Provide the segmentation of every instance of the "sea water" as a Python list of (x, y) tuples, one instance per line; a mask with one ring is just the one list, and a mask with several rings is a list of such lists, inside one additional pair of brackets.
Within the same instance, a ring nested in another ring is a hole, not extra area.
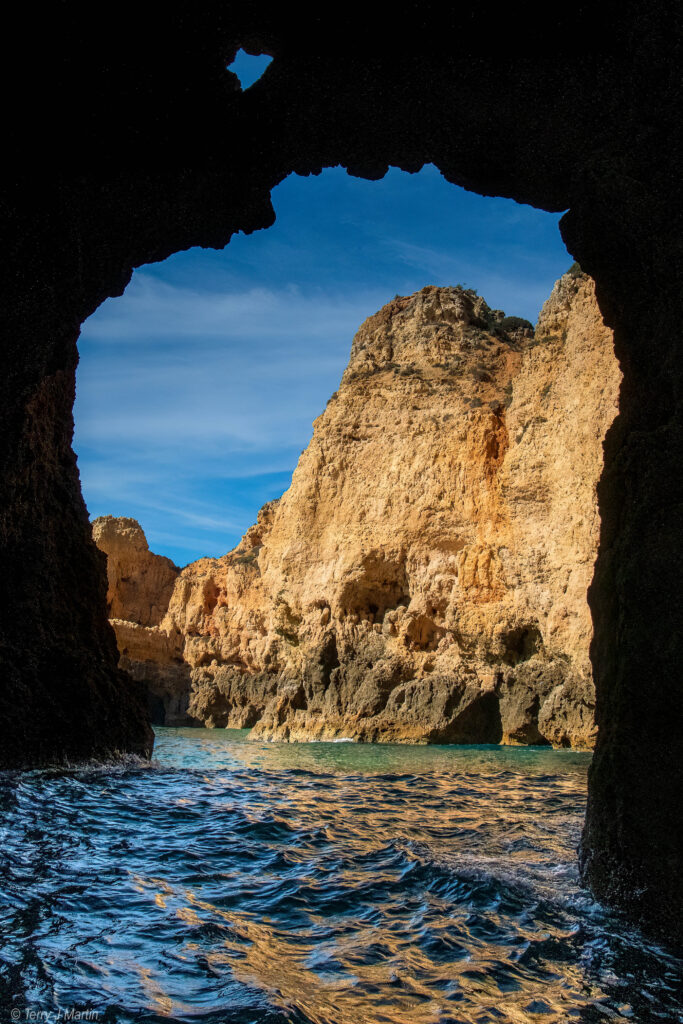
[(588, 754), (539, 748), (257, 743), (235, 730), (158, 729), (154, 762), (5, 774), (0, 779), (0, 894), (1, 900), (0, 1021), (51, 1021), (366, 1024), (581, 1022), (683, 1022), (682, 963), (598, 903), (579, 884), (576, 853), (585, 807)]

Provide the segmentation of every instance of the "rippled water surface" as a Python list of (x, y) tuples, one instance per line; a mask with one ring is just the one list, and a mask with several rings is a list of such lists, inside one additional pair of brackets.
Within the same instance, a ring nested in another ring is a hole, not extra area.
[(90, 1020), (349, 1024), (453, 1022), (683, 1021), (682, 965), (600, 908), (578, 884), (574, 858), (584, 809), (588, 755), (542, 749), (487, 747), (408, 747), (346, 744), (257, 744), (240, 732), (158, 729), (154, 765), (6, 774), (0, 782), (2, 806), (2, 1007), (0, 1020), (54, 1020), (91, 1009)]

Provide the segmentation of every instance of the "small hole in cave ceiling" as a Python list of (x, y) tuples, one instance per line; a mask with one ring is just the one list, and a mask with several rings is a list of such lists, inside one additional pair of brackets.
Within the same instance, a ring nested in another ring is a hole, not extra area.
[(240, 49), (238, 51), (234, 60), (227, 68), (235, 74), (236, 74), (240, 82), (242, 89), (246, 90), (258, 80), (259, 80), (272, 60), (272, 57), (265, 54), (251, 55)]

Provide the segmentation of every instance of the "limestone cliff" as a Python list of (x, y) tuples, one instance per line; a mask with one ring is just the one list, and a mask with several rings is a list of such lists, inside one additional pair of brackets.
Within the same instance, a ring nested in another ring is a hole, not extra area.
[(107, 556), (107, 605), (110, 618), (125, 618), (147, 627), (159, 625), (166, 611), (179, 571), (170, 559), (151, 553), (144, 533), (136, 520), (123, 517), (118, 518), (108, 515), (93, 520), (93, 537), (97, 545)]
[(150, 552), (144, 532), (135, 519), (107, 515), (95, 519), (92, 525), (94, 541), (107, 557), (107, 608), (116, 636), (120, 657), (119, 666), (144, 686), (148, 708), (153, 721), (173, 725), (191, 724), (193, 720), (187, 714), (190, 685), (190, 671), (182, 656), (182, 648), (159, 627), (166, 612), (179, 572), (178, 567), (169, 559)]
[[(180, 571), (169, 598), (159, 595), (158, 607), (169, 604), (153, 639), (163, 653), (136, 660), (181, 665), (193, 679), (188, 713), (210, 726), (253, 726), (255, 736), (293, 740), (335, 738), (407, 742), (502, 742), (592, 746), (594, 699), (588, 652), (592, 628), (586, 597), (596, 553), (599, 527), (595, 491), (602, 463), (602, 439), (615, 414), (620, 376), (613, 352), (611, 332), (603, 325), (590, 279), (572, 271), (557, 283), (535, 327), (491, 309), (472, 290), (428, 287), (409, 297), (398, 297), (365, 322), (356, 335), (339, 391), (331, 398), (281, 500), (265, 506), (237, 549), (220, 559), (202, 559)], [(132, 660), (123, 625), (117, 625), (120, 649)], [(143, 622), (122, 603), (125, 618)]]

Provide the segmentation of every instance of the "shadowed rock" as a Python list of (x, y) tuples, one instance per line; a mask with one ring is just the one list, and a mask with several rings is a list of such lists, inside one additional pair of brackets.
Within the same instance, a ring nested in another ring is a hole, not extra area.
[[(683, 16), (680, 4), (558, 5), (543, 12), (517, 5), (400, 5), (377, 27), (333, 5), (300, 14), (285, 5), (209, 3), (135, 16), (109, 18), (106, 29), (59, 6), (12, 10), (23, 22), (14, 36), (31, 44), (9, 48), (3, 63), (6, 95), (21, 97), (5, 107), (1, 218), (6, 257), (2, 286), (4, 372), (0, 377), (0, 434), (4, 445), (0, 483), (0, 624), (2, 764), (11, 765), (149, 747), (150, 734), (141, 707), (117, 669), (117, 653), (106, 615), (103, 561), (92, 542), (70, 444), (78, 327), (106, 297), (122, 293), (134, 268), (193, 245), (223, 247), (235, 231), (268, 227), (274, 220), (269, 191), (291, 171), (307, 174), (338, 163), (367, 178), (380, 178), (391, 164), (413, 172), (430, 160), (455, 184), (564, 213), (560, 226), (569, 250), (596, 282), (596, 294), (624, 373), (619, 417), (608, 434), (600, 493), (601, 539), (590, 599), (596, 633), (592, 649), (599, 729), (583, 848), (584, 876), (599, 896), (622, 907), (651, 931), (681, 941), (683, 798), (680, 596), (683, 576), (683, 444), (680, 268), (683, 262), (678, 169), (683, 161), (680, 63)], [(275, 57), (262, 78), (245, 93), (227, 69), (239, 46)]]

